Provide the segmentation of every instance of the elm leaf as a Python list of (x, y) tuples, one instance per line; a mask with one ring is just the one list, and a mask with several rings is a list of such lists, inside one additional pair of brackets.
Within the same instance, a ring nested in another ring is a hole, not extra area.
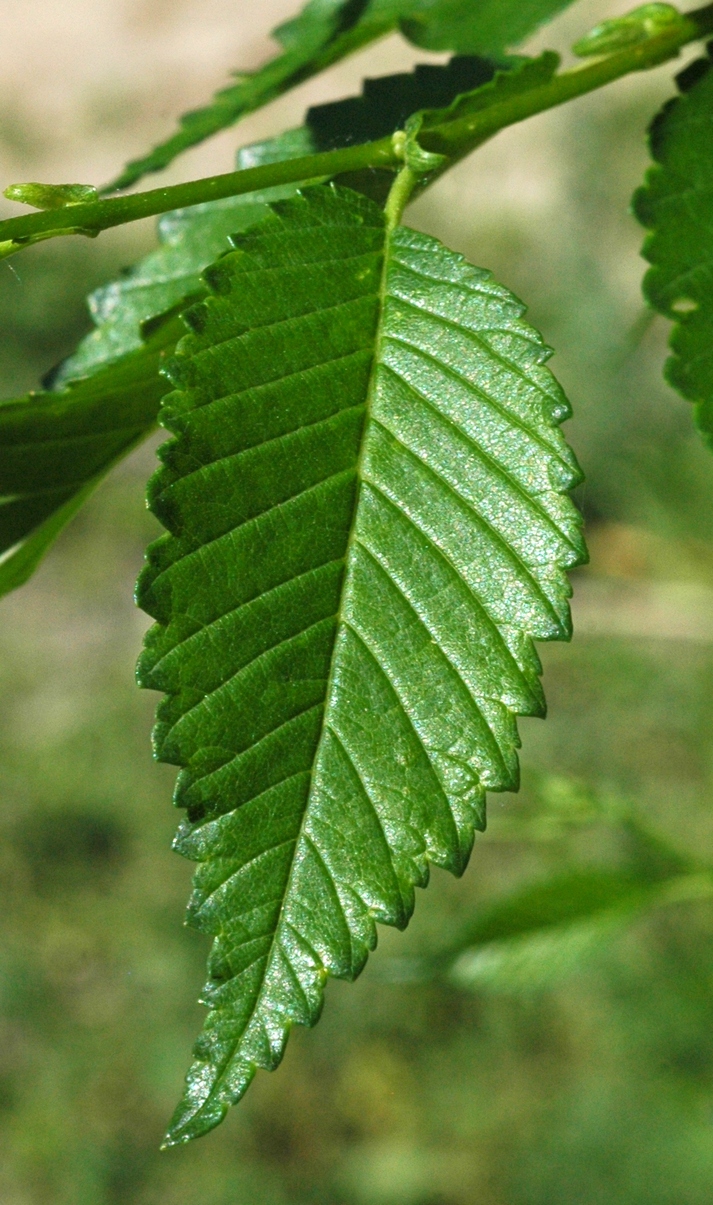
[(151, 546), (138, 588), (138, 603), (155, 618), (138, 668), (141, 685), (164, 692), (154, 736), (157, 757), (181, 767), (175, 799), (186, 811), (175, 849), (199, 863), (188, 922), (215, 937), (203, 999), (211, 1010), (165, 1143), (182, 1143), (215, 1127), (261, 1068), (277, 1067), (291, 1026), (318, 1020), (326, 977), (355, 978), (376, 943), (376, 922), (405, 927), (431, 863), (462, 874), (477, 830), (485, 827), (485, 790), (514, 790), (518, 783), (516, 716), (545, 714), (534, 641), (570, 638), (567, 570), (585, 558), (580, 519), (566, 492), (581, 479), (578, 466), (559, 429), (570, 407), (545, 364), (550, 352), (523, 319), (523, 306), (486, 273), (428, 236), (387, 224), (383, 211), (365, 196), (323, 184), (272, 206), (269, 218), (232, 239), (235, 247), (203, 275), (211, 296), (183, 315), (189, 331), (165, 370), (176, 389), (163, 400), (159, 421), (176, 437), (161, 449), (162, 465), (149, 486), (149, 503), (168, 533)]

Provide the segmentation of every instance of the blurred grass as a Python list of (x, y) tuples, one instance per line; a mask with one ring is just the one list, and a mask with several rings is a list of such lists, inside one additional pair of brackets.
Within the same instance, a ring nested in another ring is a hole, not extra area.
[[(709, 1205), (713, 1175), (713, 908), (701, 902), (651, 914), (555, 990), (525, 999), (466, 993), (438, 983), (388, 983), (380, 970), (389, 955), (439, 951), (476, 905), (557, 868), (565, 855), (597, 863), (618, 857), (612, 842), (586, 834), (552, 842), (479, 838), (470, 869), (459, 884), (437, 871), (406, 936), (383, 931), (381, 947), (356, 985), (330, 984), (323, 1020), (314, 1032), (295, 1031), (279, 1073), (261, 1076), (221, 1129), (197, 1144), (160, 1155), (157, 1148), (203, 1014), (195, 1001), (204, 973), (206, 942), (180, 925), (191, 868), (170, 852), (172, 770), (151, 764), (149, 734), (155, 698), (135, 691), (132, 669), (144, 625), (130, 598), (145, 543), (158, 529), (141, 502), (153, 452), (147, 447), (116, 471), (64, 536), (33, 583), (4, 602), (0, 638), (0, 799), (3, 965), (0, 975), (0, 1200), (3, 1205), (440, 1205)], [(541, 800), (560, 783), (624, 795), (685, 850), (713, 859), (711, 724), (713, 709), (713, 644), (683, 605), (692, 590), (704, 610), (713, 598), (713, 463), (692, 431), (689, 409), (662, 384), (666, 324), (640, 324), (638, 230), (627, 214), (628, 197), (647, 163), (642, 130), (670, 87), (663, 73), (509, 133), (415, 206), (412, 221), (465, 251), (531, 302), (530, 316), (557, 350), (554, 367), (570, 392), (576, 416), (568, 432), (588, 475), (580, 497), (592, 534), (593, 562), (577, 579), (585, 632), (569, 647), (543, 647), (549, 719), (523, 722), (523, 789), (519, 797), (490, 797), (492, 817), (537, 816)], [(36, 250), (0, 278), (0, 376), (5, 396), (34, 382), (87, 328), (81, 295), (145, 246), (146, 233), (91, 246), (72, 241)], [(608, 6), (588, 4), (593, 19)]]

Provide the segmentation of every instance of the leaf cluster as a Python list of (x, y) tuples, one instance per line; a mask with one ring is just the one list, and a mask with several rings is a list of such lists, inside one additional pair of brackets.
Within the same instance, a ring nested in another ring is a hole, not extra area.
[[(155, 619), (139, 664), (140, 685), (162, 692), (154, 738), (156, 757), (180, 767), (174, 802), (186, 811), (174, 847), (198, 863), (188, 921), (214, 938), (203, 999), (210, 1012), (166, 1143), (186, 1142), (217, 1124), (260, 1069), (278, 1066), (292, 1025), (317, 1021), (328, 976), (354, 979), (377, 942), (377, 922), (404, 928), (433, 864), (461, 875), (485, 818), (485, 792), (518, 789), (517, 716), (546, 713), (535, 641), (570, 639), (568, 571), (587, 559), (579, 516), (568, 495), (582, 475), (560, 429), (570, 406), (546, 364), (551, 352), (524, 319), (524, 306), (486, 271), (401, 223), (406, 203), (445, 169), (506, 125), (675, 54), (713, 26), (713, 10), (673, 20), (656, 5), (583, 40), (578, 49), (596, 61), (561, 74), (557, 54), (513, 58), (505, 53), (567, 4), (558, 0), (311, 0), (299, 16), (275, 32), (282, 53), (185, 119), (174, 137), (128, 167), (112, 187), (121, 188), (375, 37), (398, 28), (418, 46), (456, 52), (450, 63), (365, 82), (363, 95), (312, 108), (303, 125), (240, 151), (237, 173), (126, 198), (96, 202), (90, 186), (15, 185), (8, 195), (43, 209), (37, 217), (3, 223), (4, 250), (70, 229), (88, 233), (148, 212), (166, 211), (177, 196), (197, 200), (196, 183), (215, 199), (164, 215), (157, 248), (136, 267), (89, 298), (95, 328), (38, 393), (0, 404), (0, 593), (24, 582), (56, 535), (114, 463), (159, 424), (171, 433), (147, 496), (166, 533), (150, 547), (137, 601)], [(691, 866), (647, 832), (636, 817), (616, 815), (632, 846), (624, 866), (572, 870), (495, 903), (471, 921), (438, 963), (460, 984), (532, 983), (553, 964), (563, 968), (644, 908), (709, 890), (710, 870)], [(711, 437), (713, 308), (711, 281), (713, 73), (704, 59), (678, 77), (682, 93), (658, 117), (651, 132), (654, 166), (634, 205), (648, 230), (646, 294), (651, 304), (676, 322), (668, 378), (695, 403), (700, 428)]]

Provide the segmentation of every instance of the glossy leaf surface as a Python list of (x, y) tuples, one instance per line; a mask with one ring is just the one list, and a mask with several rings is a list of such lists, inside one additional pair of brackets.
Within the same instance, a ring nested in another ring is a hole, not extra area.
[(278, 1065), (290, 1027), (318, 1019), (326, 976), (356, 977), (376, 941), (376, 922), (405, 927), (431, 862), (461, 874), (476, 830), (484, 826), (485, 790), (513, 789), (518, 781), (516, 714), (542, 715), (544, 704), (533, 640), (569, 637), (567, 568), (584, 557), (578, 516), (565, 493), (580, 477), (558, 427), (569, 406), (544, 363), (549, 354), (512, 295), (433, 239), (400, 227), (389, 234), (380, 208), (354, 193), (324, 186), (275, 206), (272, 217), (235, 240), (237, 249), (205, 273), (213, 295), (185, 316), (190, 329), (168, 371), (176, 389), (163, 403), (160, 421), (177, 436), (162, 449), (163, 465), (150, 486), (150, 504), (170, 533), (151, 547), (138, 601), (158, 622), (148, 635), (139, 671), (142, 685), (166, 692), (154, 736), (157, 756), (181, 766), (175, 801), (188, 811), (175, 848), (199, 862), (189, 921), (215, 938), (203, 1000), (211, 1010), (167, 1142), (185, 1141), (215, 1126), (260, 1068)]
[(650, 231), (642, 252), (652, 265), (644, 279), (644, 294), (655, 309), (675, 322), (670, 344), (673, 354), (666, 364), (666, 378), (686, 398), (694, 403), (696, 422), (709, 445), (713, 446), (713, 263), (710, 256), (713, 233), (713, 72), (710, 58), (693, 62), (678, 78), (682, 94), (668, 103), (651, 126), (650, 145), (655, 164), (649, 171), (645, 184), (633, 197), (637, 217)]

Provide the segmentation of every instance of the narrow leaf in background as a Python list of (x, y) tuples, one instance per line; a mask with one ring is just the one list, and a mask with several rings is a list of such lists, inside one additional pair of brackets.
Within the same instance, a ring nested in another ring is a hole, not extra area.
[(203, 1000), (212, 1009), (166, 1142), (183, 1142), (215, 1126), (261, 1068), (279, 1064), (291, 1025), (316, 1022), (327, 975), (355, 978), (376, 942), (376, 921), (404, 927), (414, 907), (414, 887), (427, 885), (429, 861), (459, 874), (467, 864), (475, 829), (485, 826), (485, 790), (512, 790), (518, 782), (516, 715), (545, 714), (534, 641), (569, 638), (567, 569), (585, 558), (578, 514), (566, 494), (581, 474), (557, 426), (569, 413), (568, 403), (545, 365), (550, 352), (522, 318), (523, 306), (487, 274), (425, 235), (386, 226), (383, 210), (353, 192), (323, 185), (275, 206), (269, 219), (234, 240), (236, 249), (204, 274), (213, 296), (185, 315), (190, 329), (168, 371), (177, 390), (162, 403), (161, 422), (177, 436), (161, 450), (163, 465), (149, 487), (150, 504), (170, 533), (153, 545), (137, 591), (140, 603), (156, 620), (138, 669), (142, 685), (165, 692), (154, 737), (158, 757), (181, 766), (175, 801), (188, 811), (175, 848), (199, 862), (189, 921), (215, 938)]
[(593, 954), (598, 953), (639, 918), (661, 907), (713, 897), (713, 877), (709, 869), (702, 872), (693, 868), (681, 874), (658, 878), (643, 873), (582, 870), (534, 885), (484, 911), (482, 919), (483, 934), (457, 956), (447, 976), (456, 986), (473, 990), (487, 990), (527, 995), (552, 987), (564, 977), (580, 968)]
[(656, 310), (675, 322), (670, 344), (673, 354), (666, 364), (666, 378), (686, 398), (695, 404), (695, 420), (708, 445), (713, 447), (713, 263), (711, 255), (713, 232), (713, 64), (709, 57), (693, 62), (677, 79), (682, 95), (668, 102), (651, 126), (650, 145), (655, 163), (647, 175), (646, 184), (633, 196), (637, 218), (651, 231), (644, 244), (643, 253), (652, 266), (644, 278), (645, 297)]

